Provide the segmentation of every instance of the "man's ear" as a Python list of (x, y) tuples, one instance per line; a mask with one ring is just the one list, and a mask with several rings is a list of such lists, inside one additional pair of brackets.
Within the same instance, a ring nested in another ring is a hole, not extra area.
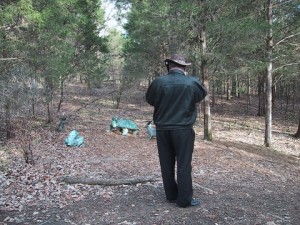
[(167, 68), (167, 69), (169, 73), (169, 64), (166, 60), (165, 64)]

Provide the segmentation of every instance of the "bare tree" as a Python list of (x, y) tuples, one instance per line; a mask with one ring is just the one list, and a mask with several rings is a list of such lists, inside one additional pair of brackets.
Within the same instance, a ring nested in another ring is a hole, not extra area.
[(298, 129), (296, 133), (297, 134), (294, 134), (295, 139), (296, 138), (300, 138), (300, 111), (299, 113), (299, 118)]
[(267, 46), (267, 53), (268, 61), (266, 85), (266, 99), (267, 97), (266, 105), (265, 126), (265, 138), (264, 143), (266, 147), (271, 147), (272, 135), (272, 82), (273, 56), (273, 32), (272, 28), (273, 18), (273, 5), (272, 0), (268, 0), (267, 11), (267, 18), (269, 25), (269, 31), (266, 42)]
[[(204, 0), (199, 0), (198, 3), (201, 10), (200, 18), (199, 33), (199, 39), (203, 56), (201, 62), (201, 74), (203, 81), (205, 87), (206, 87), (207, 91), (209, 91), (209, 83), (208, 68), (207, 49), (206, 30), (205, 26), (206, 22), (206, 4), (205, 6), (206, 1)], [(210, 141), (212, 140), (211, 121), (210, 102), (209, 95), (208, 93), (204, 100), (204, 139)]]

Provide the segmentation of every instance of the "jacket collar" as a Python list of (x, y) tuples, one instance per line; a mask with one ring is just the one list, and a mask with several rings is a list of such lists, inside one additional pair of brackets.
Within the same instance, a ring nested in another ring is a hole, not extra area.
[(169, 74), (174, 73), (179, 73), (183, 75), (185, 75), (185, 71), (183, 69), (179, 68), (172, 68), (171, 70), (170, 68)]

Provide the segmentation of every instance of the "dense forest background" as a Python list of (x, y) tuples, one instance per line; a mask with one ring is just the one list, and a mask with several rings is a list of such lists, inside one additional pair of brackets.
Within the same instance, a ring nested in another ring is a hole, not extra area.
[[(107, 81), (114, 84), (111, 91), (117, 108), (122, 100), (124, 91), (131, 87), (137, 88), (142, 85), (147, 85), (157, 76), (166, 72), (163, 63), (165, 58), (176, 52), (183, 52), (192, 63), (188, 73), (200, 78), (209, 91), (202, 108), (204, 113), (204, 139), (213, 140), (210, 108), (215, 106), (216, 99), (246, 98), (249, 106), (257, 104), (257, 116), (265, 116), (265, 146), (272, 147), (272, 110), (279, 109), (299, 122), (299, 129), (295, 131), (294, 136), (300, 138), (300, 113), (299, 108), (300, 86), (300, 0), (227, 0), (223, 1), (211, 0), (172, 1), (168, 0), (121, 0), (111, 1), (118, 9), (117, 20), (125, 21), (124, 32), (108, 28), (105, 19), (105, 8), (100, 0), (5, 0), (0, 2), (0, 117), (0, 134), (2, 143), (20, 133), (25, 135), (31, 132), (33, 120), (41, 120), (46, 124), (55, 123), (64, 116), (61, 107), (64, 102), (64, 87), (73, 82), (82, 82), (92, 95), (94, 88), (101, 88)], [(253, 97), (258, 97), (258, 103), (253, 101)]]
[[(0, 0), (0, 224), (151, 224), (193, 225), (230, 224), (300, 225), (299, 203), (300, 162), (300, 0), (88, 0)], [(192, 165), (194, 196), (202, 201), (200, 206), (183, 209), (165, 201), (155, 138), (149, 139), (146, 128), (147, 122), (151, 121), (153, 108), (145, 102), (145, 93), (149, 84), (156, 77), (167, 72), (163, 61), (174, 53), (183, 53), (192, 65), (188, 69), (188, 74), (200, 78), (210, 94), (198, 106), (199, 113), (194, 127), (196, 135)], [(138, 135), (123, 136), (118, 132), (108, 132), (112, 116), (132, 119), (140, 127)], [(84, 145), (76, 148), (65, 145), (66, 137), (75, 129), (84, 139)], [(120, 23), (120, 27), (111, 27), (106, 15), (114, 16), (115, 20)], [(116, 13), (112, 14), (111, 4), (115, 6)]]

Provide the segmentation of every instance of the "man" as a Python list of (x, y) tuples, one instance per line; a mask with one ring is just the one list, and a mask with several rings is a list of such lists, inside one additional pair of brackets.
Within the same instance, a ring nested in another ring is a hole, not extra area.
[[(156, 132), (157, 144), (162, 176), (166, 199), (171, 202), (175, 202), (180, 207), (196, 206), (200, 204), (199, 200), (193, 198), (192, 177), (191, 173), (192, 169), (191, 164), (195, 138), (195, 134), (193, 127), (197, 116), (196, 103), (204, 99), (207, 93), (206, 89), (202, 86), (197, 78), (190, 76), (186, 76), (185, 67), (192, 64), (185, 62), (184, 56), (180, 54), (175, 54), (169, 59), (165, 59), (165, 64), (168, 70), (168, 74), (156, 78), (151, 84), (146, 93), (146, 99), (148, 103), (154, 107), (153, 120), (156, 127)], [(175, 162), (177, 162), (177, 180), (175, 180)]]

